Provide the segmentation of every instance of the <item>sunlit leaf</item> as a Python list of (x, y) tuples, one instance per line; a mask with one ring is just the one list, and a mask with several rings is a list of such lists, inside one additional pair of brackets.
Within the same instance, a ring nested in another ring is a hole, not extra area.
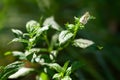
[(66, 61), (63, 67), (64, 73), (68, 67), (69, 63), (69, 61)]
[(24, 39), (20, 38), (15, 38), (9, 43), (16, 42), (28, 43), (28, 41)]
[(59, 35), (59, 44), (63, 44), (70, 39), (73, 35), (72, 33), (66, 30), (64, 31), (62, 31)]
[(53, 16), (50, 16), (52, 17), (48, 17), (44, 22), (43, 25), (50, 25), (53, 29), (57, 30), (61, 30), (61, 27), (55, 22), (57, 21), (55, 21)]
[(61, 79), (62, 80), (73, 80), (68, 76), (66, 76)]
[(18, 51), (14, 51), (12, 52), (13, 56), (19, 57), (19, 59), (22, 59), (20, 60), (25, 59), (26, 59), (25, 54), (22, 52)]
[(58, 72), (63, 72), (63, 69), (59, 64), (55, 63), (48, 63), (50, 64), (46, 64), (46, 65), (55, 70)]
[(38, 36), (42, 34), (43, 32), (48, 30), (49, 29), (49, 25), (45, 25), (47, 26), (43, 26), (43, 27), (38, 29), (37, 32), (37, 34)]
[(84, 39), (75, 39), (73, 43), (74, 46), (79, 47), (84, 49), (85, 48), (86, 48), (91, 45), (95, 43), (94, 42), (90, 40)]
[(32, 71), (33, 71), (35, 70), (31, 68), (27, 68), (23, 67), (21, 68), (15, 73), (9, 76), (9, 79), (14, 79), (19, 77), (24, 76), (28, 74)]
[(39, 75), (37, 80), (49, 80), (48, 74), (44, 73), (46, 72), (41, 72), (40, 75)]
[(37, 21), (31, 20), (28, 22), (27, 21), (26, 28), (28, 32), (32, 32), (37, 29), (40, 25)]
[(62, 75), (59, 73), (57, 73), (53, 75), (53, 79), (59, 79)]
[(23, 34), (23, 32), (17, 29), (12, 29), (12, 31), (17, 37), (21, 37)]

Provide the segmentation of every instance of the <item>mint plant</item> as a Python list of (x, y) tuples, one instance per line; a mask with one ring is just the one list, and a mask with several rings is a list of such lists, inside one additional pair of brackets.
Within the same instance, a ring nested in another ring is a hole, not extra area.
[[(17, 78), (21, 76), (23, 76), (31, 72), (33, 72), (37, 73), (36, 78), (36, 80), (52, 80), (50, 79), (57, 80), (72, 80), (72, 78), (70, 76), (75, 70), (81, 66), (78, 61), (71, 64), (69, 60), (65, 62), (63, 66), (59, 65), (56, 60), (57, 56), (61, 50), (62, 51), (65, 48), (71, 45), (77, 47), (83, 48), (84, 49), (93, 44), (94, 44), (94, 42), (86, 39), (81, 39), (83, 38), (76, 39), (77, 32), (82, 29), (85, 28), (85, 24), (87, 23), (89, 19), (93, 19), (95, 17), (90, 16), (89, 12), (87, 12), (80, 18), (75, 17), (75, 21), (74, 24), (69, 24), (68, 22), (65, 26), (66, 28), (65, 30), (63, 29), (55, 22), (53, 17), (47, 18), (42, 24), (42, 20), (39, 22), (32, 20), (26, 23), (26, 33), (24, 33), (21, 31), (17, 29), (12, 29), (12, 31), (15, 35), (17, 37), (13, 39), (10, 43), (17, 42), (23, 43), (24, 47), (25, 47), (24, 52), (18, 51), (14, 51), (8, 52), (5, 54), (10, 54), (10, 53), (19, 58), (19, 61), (17, 61), (6, 66), (5, 67), (3, 66), (0, 67), (0, 80), (7, 80), (7, 78)], [(43, 67), (41, 69), (31, 68), (33, 67), (29, 68), (25, 67), (25, 65), (24, 60), (29, 61), (29, 62), (38, 64)], [(54, 34), (52, 34), (52, 36), (48, 34), (48, 31), (53, 29), (54, 30)], [(39, 74), (43, 73), (45, 75), (44, 78)], [(50, 37), (50, 38), (47, 37), (51, 36)], [(43, 70), (42, 72), (40, 71)]]

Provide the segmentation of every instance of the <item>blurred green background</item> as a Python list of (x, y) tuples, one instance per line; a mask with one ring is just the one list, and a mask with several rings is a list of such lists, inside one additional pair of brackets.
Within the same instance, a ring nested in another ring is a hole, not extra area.
[[(74, 15), (79, 17), (87, 11), (89, 11), (91, 15), (95, 16), (97, 18), (94, 20), (89, 21), (84, 30), (80, 31), (79, 32), (78, 37), (86, 38), (94, 41), (95, 45), (89, 48), (83, 50), (83, 49), (76, 48), (74, 49), (71, 47), (66, 48), (64, 52), (61, 52), (60, 56), (58, 61), (61, 62), (61, 63), (70, 58), (71, 59), (79, 61), (85, 65), (79, 69), (79, 70), (75, 72), (76, 78), (72, 80), (120, 80), (120, 50), (120, 18), (120, 0), (0, 0), (0, 65), (6, 65), (14, 61), (15, 59), (14, 57), (10, 56), (4, 56), (5, 51), (19, 50), (23, 50), (23, 46), (19, 43), (15, 43), (8, 45), (8, 44), (14, 37), (13, 33), (11, 31), (12, 28), (16, 28), (21, 30), (25, 33), (25, 26), (27, 21), (32, 20), (39, 20), (42, 15), (45, 18), (52, 16), (54, 16), (56, 21), (59, 25), (64, 28), (64, 24), (68, 22), (73, 23), (74, 19)], [(103, 47), (103, 49), (101, 50), (95, 49), (95, 46)]]

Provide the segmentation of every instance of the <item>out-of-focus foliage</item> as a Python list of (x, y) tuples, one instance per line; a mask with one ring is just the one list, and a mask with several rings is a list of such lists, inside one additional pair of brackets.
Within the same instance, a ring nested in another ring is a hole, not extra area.
[[(80, 71), (76, 71), (76, 73), (77, 79), (82, 80), (114, 80), (119, 79), (120, 67), (119, 60), (120, 62), (120, 50), (119, 52), (120, 46), (120, 35), (119, 37), (120, 31), (120, 19), (119, 21), (120, 13), (120, 4), (119, 6), (120, 0), (113, 1), (111, 0), (97, 0), (93, 1), (89, 0), (0, 0), (0, 51), (0, 65), (6, 65), (16, 59), (10, 56), (4, 56), (4, 52), (8, 51), (9, 50), (23, 50), (23, 46), (20, 44), (14, 44), (8, 45), (7, 43), (13, 38), (13, 34), (10, 32), (11, 28), (18, 28), (25, 31), (25, 26), (24, 26), (27, 21), (32, 19), (39, 20), (40, 16), (47, 17), (53, 15), (55, 16), (55, 20), (64, 28), (64, 23), (69, 22), (73, 22), (73, 17), (75, 16), (79, 16), (83, 13), (87, 11), (88, 11), (97, 18), (96, 19), (96, 20), (89, 22), (91, 24), (87, 24), (85, 29), (79, 32), (78, 36), (92, 40), (97, 44), (95, 44), (96, 50), (93, 45), (93, 47), (86, 50), (79, 49), (74, 49), (70, 47), (65, 49), (65, 52), (61, 52), (60, 56), (59, 57), (59, 62), (62, 64), (65, 60), (70, 58), (71, 56), (73, 60), (79, 60), (86, 65), (82, 66), (79, 70)], [(103, 48), (104, 49), (100, 50), (99, 49), (103, 47)]]

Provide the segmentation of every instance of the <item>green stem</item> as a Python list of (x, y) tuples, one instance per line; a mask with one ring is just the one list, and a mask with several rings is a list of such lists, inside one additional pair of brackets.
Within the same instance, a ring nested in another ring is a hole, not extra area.
[(80, 26), (80, 25), (79, 21), (75, 26), (73, 38), (71, 39), (74, 39), (77, 34), (79, 26)]
[(45, 34), (44, 38), (49, 48), (50, 45), (47, 37)]

